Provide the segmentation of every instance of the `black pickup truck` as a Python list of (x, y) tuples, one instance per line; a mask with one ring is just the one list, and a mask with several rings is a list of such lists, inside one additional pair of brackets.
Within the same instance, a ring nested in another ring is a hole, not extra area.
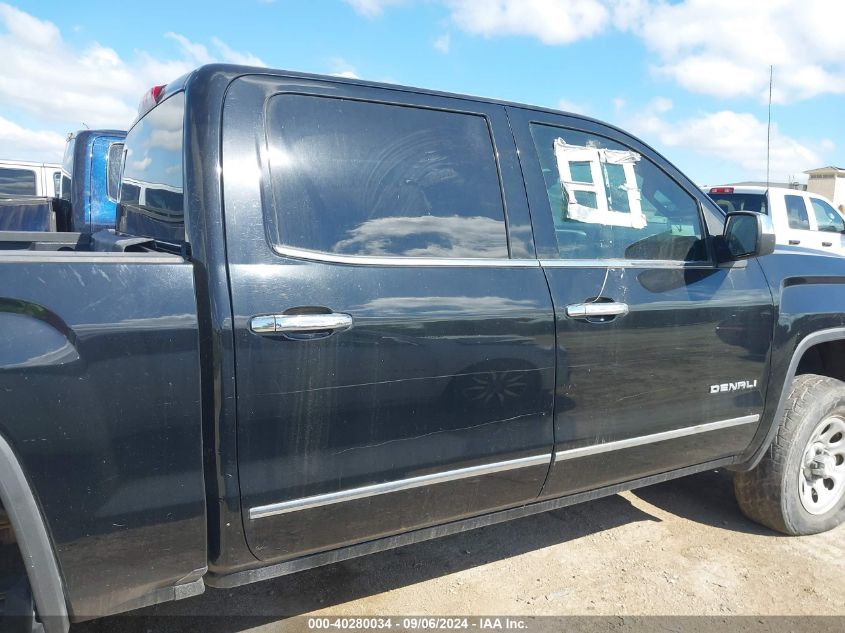
[(845, 259), (785, 247), (776, 253), (769, 219), (746, 211), (726, 215), (691, 182), (649, 146), (614, 127), (580, 116), (496, 101), (365, 82), (237, 66), (208, 65), (161, 89), (127, 135), (116, 232), (0, 234), (0, 551), (7, 613), (25, 611), (21, 626), (60, 632), (76, 621), (197, 594), (207, 587), (230, 587), (556, 508), (716, 467), (733, 468), (740, 506), (749, 517), (786, 534), (807, 534), (835, 527), (845, 517)]

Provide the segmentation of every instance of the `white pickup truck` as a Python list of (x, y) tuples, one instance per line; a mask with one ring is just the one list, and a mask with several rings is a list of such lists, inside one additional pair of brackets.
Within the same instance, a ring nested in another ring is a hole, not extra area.
[(825, 197), (804, 191), (786, 188), (755, 186), (718, 186), (705, 189), (709, 196), (726, 212), (745, 210), (764, 213), (771, 216), (775, 230), (777, 243), (801, 246), (845, 255), (845, 220)]
[(61, 168), (60, 164), (7, 160), (0, 160), (0, 195), (7, 196), (25, 196), (54, 197), (58, 196), (61, 173)]

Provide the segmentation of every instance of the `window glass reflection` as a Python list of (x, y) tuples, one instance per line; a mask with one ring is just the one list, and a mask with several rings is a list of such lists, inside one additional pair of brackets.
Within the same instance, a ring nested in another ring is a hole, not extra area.
[(303, 95), (282, 95), (272, 98), (268, 111), (269, 157), (274, 206), (267, 216), (271, 238), (277, 244), (336, 254), (376, 256), (485, 258), (508, 256), (503, 204), (494, 152), (487, 121), (481, 116), (404, 106)]

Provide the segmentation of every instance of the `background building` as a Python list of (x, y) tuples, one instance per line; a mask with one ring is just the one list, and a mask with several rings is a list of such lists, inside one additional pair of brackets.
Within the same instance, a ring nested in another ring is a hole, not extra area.
[(845, 204), (845, 169), (838, 167), (829, 166), (825, 167), (812, 169), (805, 172), (809, 177), (806, 189), (810, 192), (819, 194), (826, 197), (833, 202), (834, 206), (838, 207)]

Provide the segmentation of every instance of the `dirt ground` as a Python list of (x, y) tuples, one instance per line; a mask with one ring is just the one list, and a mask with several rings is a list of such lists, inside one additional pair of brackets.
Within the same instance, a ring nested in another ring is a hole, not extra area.
[[(308, 630), (306, 616), (380, 616), (435, 615), (496, 616), (597, 615), (595, 630), (622, 630), (639, 616), (718, 616), (704, 620), (648, 620), (644, 630), (717, 630), (715, 624), (743, 622), (726, 616), (750, 615), (749, 621), (766, 630), (782, 630), (760, 616), (845, 616), (845, 526), (827, 534), (798, 538), (782, 537), (743, 518), (734, 500), (730, 472), (718, 470), (511, 522), (231, 590), (207, 590), (203, 596), (135, 611), (128, 617), (109, 618), (74, 626), (71, 633), (204, 631), (219, 633)], [(787, 630), (845, 631), (845, 619), (793, 621)], [(540, 619), (527, 621), (529, 630), (544, 628)]]

